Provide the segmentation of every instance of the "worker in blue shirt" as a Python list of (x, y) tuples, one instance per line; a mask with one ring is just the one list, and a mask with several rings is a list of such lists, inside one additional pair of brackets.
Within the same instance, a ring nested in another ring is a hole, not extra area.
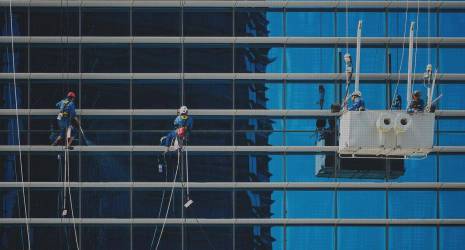
[(167, 151), (172, 144), (173, 144), (174, 140), (177, 136), (184, 139), (186, 138), (188, 134), (191, 130), (193, 126), (193, 120), (188, 114), (188, 109), (186, 106), (182, 106), (178, 111), (179, 115), (175, 118), (174, 123), (175, 130), (169, 132), (166, 136), (162, 137), (160, 141), (160, 145), (167, 147)]
[(352, 94), (351, 98), (352, 100), (352, 104), (349, 108), (348, 110), (351, 111), (365, 111), (365, 104), (361, 96), (361, 92), (359, 91), (354, 91)]
[(76, 97), (75, 93), (71, 91), (67, 95), (67, 97), (56, 104), (56, 106), (59, 110), (57, 117), (58, 124), (60, 131), (59, 135), (51, 145), (56, 145), (64, 138), (66, 138), (65, 145), (68, 147), (70, 147), (74, 138), (76, 134), (76, 130), (73, 124), (74, 122), (78, 127), (80, 123), (76, 115), (76, 109), (74, 101)]
[(424, 110), (425, 105), (423, 99), (421, 99), (421, 95), (420, 91), (416, 90), (412, 95), (413, 100), (409, 103), (408, 107), (407, 112), (411, 113), (418, 112), (423, 112)]

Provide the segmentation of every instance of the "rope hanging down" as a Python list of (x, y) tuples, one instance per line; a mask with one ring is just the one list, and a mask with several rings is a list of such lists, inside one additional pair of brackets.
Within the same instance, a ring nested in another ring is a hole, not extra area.
[(28, 246), (28, 250), (32, 249), (31, 248), (30, 231), (29, 225), (28, 210), (26, 205), (25, 190), (24, 175), (22, 157), (21, 141), (20, 132), (19, 120), (18, 99), (17, 93), (16, 74), (15, 64), (14, 45), (13, 19), (12, 0), (10, 0), (9, 3), (10, 28), (11, 46), (12, 68), (14, 89), (15, 111), (16, 121), (17, 139), (17, 143), (18, 147), (20, 168), (20, 174), (22, 193), (22, 197), (24, 212), (26, 228), (27, 240)]

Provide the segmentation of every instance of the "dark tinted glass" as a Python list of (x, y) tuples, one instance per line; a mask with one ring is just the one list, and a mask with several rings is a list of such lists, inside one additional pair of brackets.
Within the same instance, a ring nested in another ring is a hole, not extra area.
[(81, 36), (126, 36), (130, 35), (130, 17), (129, 8), (81, 8)]
[(156, 45), (136, 44), (133, 48), (133, 72), (138, 73), (176, 73), (181, 71), (181, 50), (179, 46), (175, 45)]
[(86, 225), (81, 227), (82, 243), (79, 248), (93, 250), (106, 249), (121, 250), (130, 249), (130, 225)]
[(14, 84), (13, 80), (0, 80), (0, 108), (5, 109), (14, 109), (17, 104), (18, 108), (27, 108), (29, 103), (28, 96), (29, 91), (28, 88), (28, 82), (25, 80), (17, 80), (16, 83), (17, 88), (16, 89), (16, 93), (17, 99), (15, 97), (15, 91)]
[(13, 34), (16, 36), (28, 36), (28, 8), (24, 7), (12, 7), (13, 13), (13, 19), (11, 20), (10, 12), (10, 8), (7, 6), (0, 8), (0, 27), (2, 36), (6, 36), (11, 34), (10, 29), (12, 23), (13, 25)]
[(110, 108), (118, 108), (120, 109), (129, 108), (129, 99), (130, 99), (128, 95), (130, 87), (129, 86), (129, 81), (123, 80), (87, 80), (82, 82), (81, 91), (81, 104), (82, 108), (95, 108), (99, 109)]
[(259, 8), (236, 8), (235, 13), (235, 36), (249, 36), (256, 37), (279, 36), (283, 36), (284, 32), (283, 11), (279, 9), (277, 10), (273, 9)]
[(231, 73), (233, 68), (232, 61), (233, 60), (232, 47), (231, 45), (186, 45), (184, 52), (184, 71), (187, 73)]
[(40, 108), (55, 109), (58, 102), (65, 98), (67, 93), (71, 91), (75, 92), (77, 96), (75, 103), (77, 107), (79, 103), (80, 94), (77, 89), (79, 89), (77, 80), (31, 80), (30, 87), (31, 97), (30, 95), (31, 103), (31, 108)]
[(173, 8), (133, 8), (132, 22), (133, 24), (132, 30), (134, 36), (180, 36), (181, 27), (180, 23), (181, 19), (180, 10)]
[(103, 45), (99, 44), (87, 44), (82, 46), (82, 50), (81, 71), (84, 73), (125, 73), (130, 71), (130, 58), (129, 45), (125, 44), (113, 44), (115, 45), (107, 44)]
[(232, 9), (220, 9), (210, 8), (206, 9), (202, 8), (185, 8), (184, 11), (184, 36), (232, 36), (233, 24), (232, 13)]
[(185, 96), (185, 104), (191, 108), (204, 109), (228, 109), (232, 108), (232, 80), (190, 80), (185, 82), (184, 86)]
[(215, 249), (232, 250), (233, 235), (232, 231), (233, 227), (229, 225), (222, 226), (210, 225), (190, 225), (185, 228), (185, 240), (186, 248), (191, 249)]
[(30, 60), (31, 66), (30, 71), (34, 73), (74, 73), (79, 71), (79, 49), (77, 44), (33, 44), (30, 48)]
[(181, 99), (181, 85), (180, 81), (174, 80), (134, 80), (132, 85), (133, 87), (133, 108), (138, 109), (174, 109), (179, 108)]
[(78, 8), (66, 7), (60, 7), (62, 8), (55, 7), (39, 8), (35, 7), (30, 9), (30, 32), (31, 36), (79, 36), (79, 12)]
[(28, 47), (23, 44), (14, 44), (14, 54), (11, 53), (11, 44), (5, 43), (7, 44), (0, 44), (0, 72), (5, 73), (11, 73), (14, 71), (20, 73), (28, 72)]

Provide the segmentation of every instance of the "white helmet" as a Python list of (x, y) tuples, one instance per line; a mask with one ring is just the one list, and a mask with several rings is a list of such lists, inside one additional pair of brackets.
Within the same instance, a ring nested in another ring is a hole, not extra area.
[(358, 91), (354, 91), (352, 94), (352, 96), (356, 96), (361, 97), (362, 96), (361, 92), (357, 90)]
[(182, 114), (187, 114), (188, 113), (188, 109), (187, 106), (181, 106), (179, 109), (179, 113)]

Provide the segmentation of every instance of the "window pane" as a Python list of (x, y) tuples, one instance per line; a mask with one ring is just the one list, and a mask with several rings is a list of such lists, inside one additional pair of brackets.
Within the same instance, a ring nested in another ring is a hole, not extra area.
[(130, 36), (130, 21), (129, 8), (105, 8), (81, 8), (81, 36)]
[(118, 182), (129, 181), (130, 171), (130, 164), (129, 153), (125, 152), (119, 152), (115, 153), (105, 152), (104, 153), (98, 152), (86, 152), (82, 153), (81, 166), (81, 181), (86, 182)]
[(82, 52), (81, 71), (84, 73), (125, 73), (130, 72), (130, 68), (129, 45), (125, 44), (107, 44), (103, 45), (99, 44), (86, 44), (82, 46)]
[(385, 237), (386, 238), (385, 227), (376, 226), (342, 226), (337, 228), (338, 238), (338, 249), (348, 250), (367, 249), (374, 249), (382, 250), (386, 249), (385, 243), (386, 243)]
[(235, 56), (235, 73), (279, 73), (283, 72), (283, 48), (275, 46), (267, 46), (245, 45), (236, 45)]
[(216, 190), (212, 191), (208, 190), (190, 190), (189, 198), (195, 202), (195, 209), (186, 209), (185, 212), (184, 217), (189, 218), (232, 218), (233, 212), (233, 191), (222, 191)]
[(349, 12), (347, 20), (348, 20), (348, 33), (346, 36), (346, 12), (341, 11), (337, 13), (337, 35), (341, 37), (346, 37), (344, 36), (353, 37), (357, 37), (357, 29), (359, 20), (363, 21), (362, 22), (362, 37), (384, 37), (386, 30), (386, 20), (384, 12), (367, 11), (359, 12)]
[(439, 53), (439, 61), (441, 72), (442, 73), (463, 73), (465, 69), (465, 60), (462, 59), (465, 57), (465, 47), (462, 47), (458, 48), (440, 48)]
[(404, 182), (412, 181), (415, 182), (435, 182), (437, 179), (437, 165), (436, 161), (437, 159), (435, 154), (429, 154), (426, 159), (420, 160), (404, 160), (406, 172), (395, 181)]
[(461, 110), (465, 109), (465, 101), (462, 94), (465, 90), (465, 84), (461, 83), (447, 82), (442, 82), (438, 86), (438, 92), (436, 92), (434, 98), (436, 98), (440, 93), (444, 93), (446, 95), (437, 103), (439, 108), (440, 109), (448, 110), (453, 109)]
[(318, 83), (314, 82), (292, 81), (287, 81), (285, 87), (286, 85), (286, 109), (320, 109), (322, 104), (323, 109), (329, 109), (331, 105), (336, 101), (335, 99), (336, 93), (335, 95), (336, 88), (334, 83), (326, 82), (322, 82)]
[(286, 249), (301, 250), (307, 250), (310, 245), (311, 249), (320, 250), (328, 250), (335, 249), (335, 239), (334, 228), (331, 226), (286, 226)]
[(120, 190), (114, 191), (116, 189), (111, 189), (111, 191), (104, 189), (81, 189), (81, 202), (82, 212), (81, 217), (86, 218), (130, 218), (129, 209), (130, 204), (129, 195), (129, 191)]
[(130, 225), (81, 225), (82, 231), (81, 248), (84, 249), (95, 250), (104, 249), (121, 250), (125, 250), (130, 248)]
[(465, 25), (465, 12), (453, 11), (455, 12), (447, 12), (441, 11), (439, 14), (439, 23), (440, 25), (439, 30), (440, 36), (451, 37), (463, 37), (465, 36), (465, 32), (463, 28)]
[(202, 154), (189, 153), (189, 180), (195, 182), (231, 182), (233, 170), (232, 169), (232, 154), (228, 154), (200, 153)]
[(462, 165), (457, 163), (464, 162), (465, 160), (465, 155), (440, 155), (439, 158), (439, 164), (440, 168), (439, 175), (439, 181), (444, 182), (465, 182), (465, 169)]
[(31, 36), (79, 36), (79, 8), (67, 7), (56, 7), (38, 8), (34, 7), (30, 8), (30, 30)]
[(174, 73), (181, 72), (181, 57), (180, 55), (181, 51), (179, 46), (175, 45), (163, 45), (135, 44), (133, 48), (133, 73)]
[(233, 23), (232, 20), (232, 8), (184, 8), (184, 36), (232, 36)]
[[(28, 15), (28, 7), (13, 7), (13, 34), (16, 36), (25, 36), (29, 35), (28, 28), (28, 22), (29, 24)], [(10, 29), (10, 10), (9, 6), (5, 6), (0, 8), (0, 26), (2, 29), (1, 35), (6, 36), (11, 34)]]
[(15, 109), (16, 105), (20, 108), (28, 108), (29, 103), (28, 96), (29, 91), (28, 90), (28, 82), (24, 80), (16, 80), (16, 89), (17, 103), (15, 97), (15, 91), (14, 84), (13, 80), (0, 80), (0, 109)]
[[(316, 164), (320, 161), (317, 155), (299, 155), (286, 155), (286, 167), (287, 181), (292, 182), (325, 182), (334, 181), (334, 160), (332, 165), (326, 165), (324, 170), (319, 168), (320, 166)], [(328, 157), (334, 157), (334, 155), (325, 155)], [(324, 174), (323, 172), (329, 172), (328, 174)]]
[(0, 201), (4, 204), (2, 208), (2, 218), (24, 218), (24, 207), (22, 204), (23, 196), (27, 201), (29, 198), (29, 194), (28, 190), (25, 190), (25, 195), (24, 197), (21, 188), (8, 188), (0, 190)]
[(186, 249), (217, 249), (232, 250), (233, 235), (232, 231), (233, 227), (229, 225), (224, 226), (216, 225), (189, 225), (185, 227), (185, 245)]
[(259, 244), (262, 248), (269, 249), (283, 249), (284, 237), (284, 231), (283, 227), (278, 226), (260, 225), (252, 225), (250, 226), (240, 225), (235, 227), (235, 249), (240, 250), (244, 250), (255, 249)]
[(231, 80), (186, 80), (184, 83), (185, 99), (185, 103), (189, 108), (196, 109), (231, 109), (233, 106), (233, 100), (232, 94), (233, 88)]
[[(416, 60), (417, 64), (413, 63), (412, 68), (412, 72), (422, 74), (425, 70), (427, 64), (431, 63), (434, 71), (437, 67), (439, 72), (444, 73), (450, 73), (443, 67), (446, 65), (440, 64), (438, 67), (437, 62), (437, 49), (433, 47), (430, 49), (418, 46), (419, 47), (414, 49), (414, 59), (416, 56)], [(405, 46), (403, 51), (402, 47), (398, 48), (391, 47), (388, 51), (391, 58), (391, 68), (389, 72), (396, 73), (407, 73), (408, 69), (408, 46)], [(421, 79), (414, 84), (418, 84), (417, 87), (422, 85), (423, 81)], [(397, 82), (397, 78), (393, 83), (393, 85)], [(402, 58), (402, 53), (404, 54), (403, 61)]]
[(439, 207), (440, 214), (440, 218), (461, 219), (465, 219), (465, 202), (464, 204), (465, 196), (465, 191), (455, 190), (446, 190), (448, 191), (443, 191), (439, 194), (440, 200), (440, 209)]
[(17, 73), (23, 73), (28, 72), (28, 46), (21, 44), (14, 44), (14, 65), (13, 62), (13, 56), (11, 53), (11, 44), (5, 43), (7, 44), (0, 44), (0, 55), (1, 53), (0, 62), (0, 67), (1, 73), (11, 73), (14, 71)]
[(132, 23), (132, 30), (134, 36), (180, 36), (181, 27), (180, 23), (181, 19), (180, 13), (181, 15), (180, 9), (172, 8), (151, 8), (146, 7), (142, 8), (133, 8)]
[(102, 109), (108, 108), (109, 109), (125, 109), (129, 108), (129, 81), (123, 80), (83, 80), (81, 87), (81, 105), (83, 109), (89, 109), (93, 108)]
[[(60, 225), (39, 225), (35, 224), (30, 226), (30, 231), (31, 249), (77, 249), (75, 241), (75, 233), (73, 225), (68, 225), (64, 224)], [(27, 241), (26, 232), (20, 236), (26, 241), (21, 247), (13, 248), (1, 248), (4, 249), (22, 249), (22, 247), (27, 247)], [(76, 233), (77, 237), (80, 237), (80, 226), (76, 224)], [(1, 242), (0, 247), (2, 247)]]
[[(72, 212), (75, 217), (79, 217), (79, 190), (74, 188), (70, 191), (68, 189), (60, 188), (62, 189), (50, 188), (45, 189), (43, 188), (34, 188), (30, 190), (29, 200), (30, 204), (29, 211), (30, 217), (35, 218), (61, 218), (63, 210), (63, 199), (64, 195), (63, 192), (66, 192), (66, 208), (71, 216), (71, 208), (70, 203), (73, 202), (72, 208)], [(71, 192), (71, 197), (68, 193)]]
[(253, 80), (248, 81), (244, 80), (236, 80), (234, 85), (235, 89), (235, 109), (283, 109), (284, 97), (284, 84), (279, 81)]
[(132, 84), (133, 90), (133, 109), (175, 109), (179, 108), (180, 104), (181, 96), (181, 82), (176, 80), (134, 80)]
[[(299, 10), (297, 11), (289, 9), (286, 13), (286, 30), (287, 36), (292, 37), (329, 37), (335, 35), (334, 24), (334, 13), (330, 12), (324, 12), (307, 10), (303, 11)], [(353, 34), (348, 36), (354, 36)]]
[(286, 47), (286, 73), (331, 73), (335, 72), (335, 53), (334, 48), (314, 47), (308, 47), (304, 48), (300, 47)]
[(271, 190), (263, 191), (245, 191), (237, 190), (235, 193), (235, 218), (284, 218), (284, 191), (275, 191)]
[(421, 226), (417, 227), (409, 226), (389, 226), (389, 249), (394, 250), (400, 249), (419, 250), (435, 250), (437, 245), (437, 235), (435, 227)]
[(335, 218), (334, 213), (335, 209), (334, 204), (334, 191), (286, 191), (286, 198), (287, 218)]
[[(61, 152), (30, 152), (30, 167), (31, 181), (36, 182), (52, 182), (63, 181), (64, 169), (64, 154)], [(69, 157), (70, 169), (69, 177), (71, 181), (78, 181), (79, 179), (80, 166), (79, 163), (79, 153), (75, 152), (70, 152)], [(41, 143), (42, 145), (47, 143)]]
[(278, 10), (262, 8), (235, 8), (235, 36), (242, 36), (263, 37), (284, 36), (283, 21), (283, 14), (282, 10)]
[[(167, 212), (167, 205), (169, 201), (171, 194), (171, 189), (156, 190), (148, 189), (134, 189), (132, 196), (132, 204), (133, 208), (132, 217), (137, 218), (164, 218)], [(181, 210), (183, 203), (181, 190), (174, 190), (171, 200), (171, 204), (167, 216), (169, 218), (181, 218), (182, 214)], [(152, 209), (147, 209), (148, 206)], [(170, 178), (170, 183), (172, 180)], [(159, 227), (158, 231), (161, 229)]]
[(79, 56), (78, 45), (74, 44), (63, 45), (51, 44), (32, 44), (30, 51), (30, 60), (31, 66), (30, 71), (34, 73), (72, 73), (79, 72)]
[(233, 58), (232, 49), (231, 45), (186, 45), (184, 52), (184, 71), (187, 73), (231, 73), (233, 67), (232, 62)]
[(338, 192), (338, 218), (386, 218), (386, 191), (373, 191), (375, 190), (365, 191), (360, 190), (348, 191), (342, 190)]
[[(417, 17), (417, 10), (414, 11), (409, 11), (406, 18), (405, 11), (393, 12), (388, 13), (388, 35), (394, 37), (404, 37), (404, 33), (407, 38), (409, 35), (409, 30), (411, 22), (416, 22), (415, 28), (416, 32), (415, 36), (425, 37), (429, 36), (433, 37), (437, 36), (437, 16), (433, 10), (429, 14), (425, 11), (421, 11)], [(407, 21), (407, 23), (404, 22)]]
[[(386, 48), (370, 47), (362, 47), (360, 51), (360, 73), (382, 73), (386, 72), (387, 67), (386, 66)], [(352, 59), (353, 71), (354, 74), (352, 79), (355, 80), (356, 64), (356, 47), (350, 47), (348, 51), (350, 53)], [(343, 58), (344, 55), (348, 50), (344, 47), (340, 47), (339, 50), (341, 57), (339, 60), (341, 65), (339, 66), (344, 72), (345, 68), (345, 62)], [(408, 56), (408, 51), (406, 49), (404, 59)], [(404, 64), (403, 67), (407, 67), (407, 64)], [(427, 65), (423, 65), (422, 68), (423, 68)]]
[(398, 190), (388, 192), (389, 218), (398, 219), (418, 219), (422, 218), (427, 219), (432, 219), (436, 218), (437, 202), (437, 195), (435, 191), (426, 191), (406, 190), (396, 191)]
[(465, 227), (461, 226), (441, 226), (440, 229), (439, 237), (440, 241), (440, 249), (454, 250), (458, 250), (462, 249), (465, 244)]
[[(56, 109), (56, 104), (60, 101), (65, 98), (67, 93), (71, 91), (75, 92), (77, 96), (75, 103), (78, 109), (78, 107), (80, 96), (78, 84), (78, 80), (31, 80), (30, 89), (31, 94), (30, 96), (31, 102), (30, 107), (35, 108)], [(58, 108), (57, 111), (58, 114)]]
[[(132, 228), (132, 239), (133, 249), (147, 249), (154, 248), (157, 242), (155, 242), (161, 230), (161, 225), (156, 225), (152, 226), (146, 225), (134, 225)], [(159, 249), (182, 250), (182, 237), (181, 226), (173, 225), (166, 225), (164, 229), (163, 236), (160, 241)], [(156, 237), (154, 239), (154, 232)]]
[(236, 154), (235, 164), (235, 171), (236, 175), (235, 177), (235, 181), (240, 182), (280, 182), (284, 181), (284, 168), (283, 170), (284, 159), (283, 155), (277, 154), (261, 154), (256, 153), (252, 154)]

